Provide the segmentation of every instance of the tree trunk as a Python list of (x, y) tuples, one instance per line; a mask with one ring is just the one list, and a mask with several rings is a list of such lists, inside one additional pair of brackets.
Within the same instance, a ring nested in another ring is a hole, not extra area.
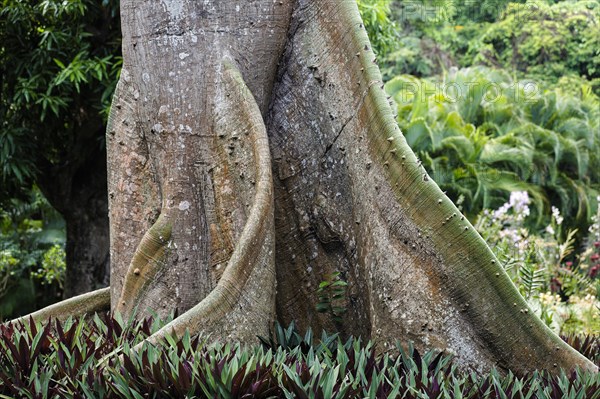
[[(163, 315), (177, 308), (182, 315), (148, 340), (153, 341), (168, 333), (207, 331), (222, 339), (255, 342), (255, 335), (266, 335), (274, 317), (285, 323), (295, 319), (302, 327), (336, 329), (376, 340), (382, 350), (395, 341), (413, 340), (418, 349), (436, 347), (455, 353), (461, 365), (481, 370), (494, 366), (519, 372), (533, 369), (580, 366), (595, 371), (592, 364), (561, 341), (535, 317), (483, 240), (423, 169), (398, 128), (385, 95), (378, 68), (354, 0), (298, 0), (238, 2), (231, 0), (172, 0), (154, 1), (122, 0), (124, 67), (114, 100), (107, 134), (111, 243), (111, 307), (126, 314), (144, 315), (149, 308)], [(334, 297), (318, 284), (338, 278), (349, 284)]]
[(74, 159), (81, 160), (62, 165), (48, 165), (42, 171), (39, 181), (40, 187), (50, 203), (65, 219), (67, 231), (66, 244), (66, 262), (67, 266), (63, 298), (68, 298), (107, 286), (109, 282), (110, 271), (109, 260), (109, 242), (108, 205), (106, 175), (106, 154), (100, 143), (97, 132), (104, 129), (100, 118), (92, 118), (86, 125), (82, 126), (77, 137), (78, 144), (74, 146)]
[(71, 211), (64, 214), (67, 228), (66, 257), (67, 268), (65, 283), (64, 297), (68, 298), (104, 287), (109, 285), (110, 268), (109, 263), (109, 242), (108, 205), (106, 183), (106, 177), (101, 176), (96, 182), (105, 184), (83, 184), (71, 201)]

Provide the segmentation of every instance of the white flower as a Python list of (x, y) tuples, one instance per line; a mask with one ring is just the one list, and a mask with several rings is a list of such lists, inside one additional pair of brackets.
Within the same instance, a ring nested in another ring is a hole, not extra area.
[(509, 201), (510, 205), (518, 209), (522, 208), (525, 205), (529, 205), (530, 201), (527, 191), (513, 191), (515, 192), (511, 192), (510, 200)]
[(499, 219), (508, 212), (508, 211), (511, 207), (512, 206), (508, 203), (506, 203), (493, 212), (493, 218), (495, 219)]
[(557, 225), (561, 225), (564, 219), (561, 215), (559, 209), (553, 206), (552, 207), (552, 215), (557, 224)]
[(555, 232), (552, 226), (550, 225), (548, 225), (545, 230), (548, 233), (553, 236), (555, 235)]
[(528, 206), (530, 204), (530, 200), (527, 191), (516, 191), (511, 193), (509, 204), (514, 210), (518, 217), (522, 219), (530, 214), (530, 210)]

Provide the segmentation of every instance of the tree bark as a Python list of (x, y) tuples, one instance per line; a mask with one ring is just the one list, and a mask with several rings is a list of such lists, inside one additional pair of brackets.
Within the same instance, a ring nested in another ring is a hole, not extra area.
[[(182, 334), (184, 330), (212, 332), (216, 338), (254, 342), (255, 335), (266, 335), (274, 316), (284, 323), (295, 320), (303, 327), (334, 329), (376, 340), (382, 351), (394, 342), (412, 340), (419, 349), (435, 347), (455, 353), (460, 364), (482, 371), (494, 366), (519, 372), (577, 366), (596, 371), (595, 366), (564, 343), (535, 317), (481, 237), (426, 173), (399, 130), (383, 90), (381, 76), (354, 0), (216, 1), (165, 0), (161, 2), (124, 0), (122, 6), (124, 68), (114, 100), (107, 133), (111, 244), (111, 297), (113, 310), (144, 315), (149, 308), (163, 315), (177, 309), (183, 314), (149, 340), (171, 333)], [(336, 272), (348, 285), (343, 298), (334, 299), (346, 314), (318, 313), (319, 283), (330, 278)]]
[[(150, 2), (126, 1), (122, 3), (124, 66), (108, 127), (109, 185), (111, 232), (111, 286), (116, 308), (128, 313), (136, 307), (142, 314), (148, 307), (164, 315), (176, 308), (183, 312), (198, 304), (214, 290), (239, 246), (259, 190), (257, 134), (265, 126), (260, 113), (266, 114), (280, 56), (286, 39), (291, 5), (262, 0), (251, 5), (231, 2), (165, 2), (159, 7)], [(268, 298), (275, 292), (274, 284), (265, 284), (264, 291)], [(267, 322), (248, 334), (267, 333)], [(273, 242), (261, 243), (267, 252), (274, 253)], [(250, 101), (255, 102), (259, 111), (243, 107)], [(129, 287), (137, 287), (145, 293), (128, 293)], [(247, 97), (244, 80), (252, 95)], [(131, 281), (149, 279), (137, 285)]]
[(81, 317), (98, 312), (107, 312), (110, 308), (110, 291), (108, 287), (97, 290), (69, 298), (65, 300), (42, 309), (25, 316), (12, 320), (11, 323), (28, 323), (31, 318), (37, 321), (45, 322), (52, 319), (57, 319), (63, 321), (71, 317)]

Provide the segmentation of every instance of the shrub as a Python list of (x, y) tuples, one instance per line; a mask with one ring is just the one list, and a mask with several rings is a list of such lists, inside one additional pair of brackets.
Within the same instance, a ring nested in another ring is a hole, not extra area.
[(555, 84), (563, 75), (573, 75), (587, 78), (592, 84), (596, 93), (600, 93), (600, 37), (597, 33), (600, 21), (600, 2), (587, 1), (563, 1), (551, 5), (538, 1), (530, 1), (525, 4), (509, 3), (500, 19), (485, 29), (479, 41), (474, 41), (470, 50), (471, 62), (513, 70), (525, 73), (531, 78)]
[(13, 199), (0, 204), (0, 318), (8, 318), (31, 312), (54, 302), (56, 298), (61, 296), (65, 270), (65, 232), (63, 219), (48, 203), (38, 189), (35, 188), (29, 192), (30, 197), (24, 201)]

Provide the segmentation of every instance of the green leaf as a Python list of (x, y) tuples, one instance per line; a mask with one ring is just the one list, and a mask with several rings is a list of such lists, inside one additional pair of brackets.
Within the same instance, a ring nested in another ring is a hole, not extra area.
[(57, 58), (53, 58), (53, 59), (56, 64), (57, 65), (62, 69), (66, 69), (65, 65), (58, 59)]

